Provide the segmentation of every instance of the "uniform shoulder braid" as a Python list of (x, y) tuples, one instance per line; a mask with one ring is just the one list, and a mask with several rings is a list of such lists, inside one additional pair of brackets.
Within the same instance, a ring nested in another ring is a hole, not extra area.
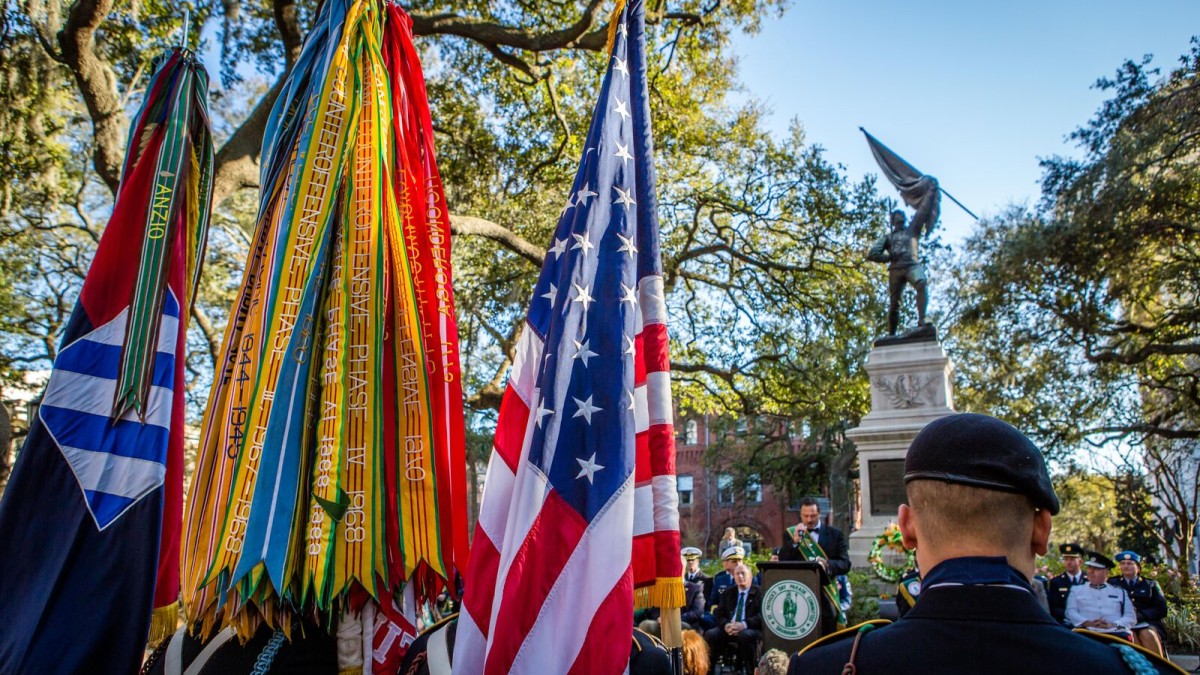
[(1110, 646), (1118, 650), (1123, 660), (1133, 673), (1140, 675), (1154, 675), (1164, 670), (1184, 674), (1189, 673), (1179, 666), (1157, 654), (1116, 635), (1092, 631), (1084, 628), (1075, 628), (1073, 632)]
[(884, 619), (873, 619), (828, 634), (812, 642), (797, 652), (797, 656), (802, 655), (808, 651), (817, 647), (835, 643), (848, 638), (852, 638), (862, 633), (891, 624), (891, 621)]

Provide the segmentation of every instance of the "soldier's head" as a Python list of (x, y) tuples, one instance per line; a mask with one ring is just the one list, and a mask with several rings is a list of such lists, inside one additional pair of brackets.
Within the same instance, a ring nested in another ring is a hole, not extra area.
[(721, 556), (722, 563), (726, 571), (732, 573), (735, 567), (743, 561), (745, 554), (744, 549), (739, 546), (734, 546), (726, 549)]
[(1060, 553), (1062, 558), (1065, 571), (1072, 576), (1078, 575), (1082, 565), (1082, 559), (1083, 547), (1076, 543), (1064, 543), (1059, 546)]
[(686, 572), (691, 573), (696, 573), (699, 569), (699, 561), (701, 553), (700, 549), (693, 547), (686, 547), (681, 550), (681, 555), (684, 561), (684, 567)]
[(1089, 583), (1096, 586), (1100, 586), (1107, 582), (1110, 570), (1113, 565), (1112, 561), (1103, 555), (1097, 552), (1089, 552), (1084, 562), (1085, 574)]
[(916, 550), (919, 569), (930, 570), (945, 559), (967, 556), (1005, 556), (1009, 564), (1032, 579), (1036, 556), (1047, 553), (1052, 516), (1060, 509), (1041, 453), (1032, 442), (1008, 423), (979, 414), (960, 414), (944, 417), (927, 425), (912, 442), (904, 463), (908, 503), (900, 507), (899, 524), (905, 545)]
[(902, 229), (905, 225), (906, 221), (906, 215), (904, 211), (899, 209), (891, 211), (890, 217), (890, 221), (894, 231)]
[(748, 566), (739, 562), (733, 569), (732, 574), (735, 584), (739, 590), (746, 590), (751, 586), (753, 579), (753, 574)]

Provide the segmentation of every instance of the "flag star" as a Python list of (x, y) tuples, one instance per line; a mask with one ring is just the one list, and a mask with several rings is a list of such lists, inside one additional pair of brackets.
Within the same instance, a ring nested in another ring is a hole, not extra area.
[(571, 284), (575, 287), (576, 295), (572, 301), (582, 303), (585, 313), (588, 309), (589, 303), (595, 300), (590, 294), (590, 288), (586, 286), (582, 287), (577, 284)]
[(574, 397), (572, 397), (578, 407), (578, 409), (572, 417), (583, 417), (590, 426), (593, 414), (602, 411), (602, 408), (596, 407), (592, 404), (593, 397), (589, 396), (585, 401)]
[(634, 411), (636, 407), (636, 400), (634, 394), (632, 390), (626, 390), (626, 395), (628, 396), (629, 402), (626, 408), (631, 411)]
[(543, 418), (548, 415), (552, 415), (554, 411), (544, 407), (544, 400), (539, 401), (537, 413), (536, 411), (537, 417), (536, 424), (538, 428), (542, 428)]
[(560, 219), (565, 216), (568, 211), (575, 205), (571, 199), (568, 199), (568, 201), (561, 211), (560, 214)]
[(554, 246), (551, 247), (548, 252), (555, 254), (556, 261), (562, 254), (566, 252), (567, 239), (558, 239), (556, 238)]
[(627, 161), (633, 159), (632, 155), (629, 154), (628, 149), (628, 145), (623, 145), (616, 141), (616, 145), (618, 149), (614, 156), (621, 158), (627, 163)]
[(591, 191), (586, 182), (582, 189), (576, 193), (576, 204), (581, 204), (586, 206), (588, 197), (598, 196), (596, 192)]
[(634, 355), (636, 346), (634, 340), (625, 334), (623, 337), (626, 343), (626, 347), (623, 353), (630, 355)]
[(572, 237), (576, 239), (576, 243), (570, 248), (573, 250), (582, 248), (585, 255), (591, 249), (596, 247), (588, 238), (588, 234), (586, 231), (581, 234), (572, 234)]
[(629, 76), (629, 72), (626, 65), (626, 61), (614, 56), (614, 59), (616, 62), (614, 69), (621, 72), (627, 77)]
[(635, 200), (631, 196), (631, 191), (626, 191), (613, 185), (613, 189), (617, 192), (619, 196), (616, 202), (618, 204), (622, 204), (628, 207), (636, 204)]
[(591, 457), (587, 460), (576, 458), (581, 467), (580, 473), (577, 475), (577, 479), (586, 477), (591, 485), (593, 482), (593, 478), (594, 474), (605, 467), (596, 463), (596, 453), (594, 452)]
[(629, 111), (626, 107), (626, 103), (621, 101), (617, 98), (615, 112), (627, 120), (631, 116)]
[(622, 295), (620, 302), (629, 302), (632, 307), (636, 307), (637, 302), (636, 289), (634, 288), (628, 287), (621, 283)]
[(617, 24), (617, 32), (623, 36), (627, 36), (627, 28), (626, 23), (622, 22)]
[(552, 308), (556, 302), (557, 293), (557, 289), (555, 285), (551, 282), (550, 287), (548, 292), (540, 296), (541, 297), (549, 299)]
[(617, 252), (628, 252), (631, 258), (635, 257), (638, 250), (635, 245), (632, 237), (626, 237), (617, 232), (616, 236), (621, 240), (622, 244)]
[(590, 350), (588, 339), (582, 342), (575, 340), (574, 343), (576, 348), (576, 352), (573, 358), (578, 358), (582, 360), (585, 368), (588, 366), (588, 361), (591, 357), (598, 356), (598, 354)]

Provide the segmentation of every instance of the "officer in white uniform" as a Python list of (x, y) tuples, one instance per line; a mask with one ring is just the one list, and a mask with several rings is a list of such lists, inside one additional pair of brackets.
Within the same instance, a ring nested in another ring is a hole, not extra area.
[(1076, 628), (1085, 628), (1092, 631), (1130, 637), (1132, 628), (1137, 623), (1135, 610), (1132, 602), (1123, 588), (1106, 582), (1113, 562), (1097, 552), (1089, 552), (1084, 563), (1088, 583), (1072, 587), (1066, 603), (1066, 621)]

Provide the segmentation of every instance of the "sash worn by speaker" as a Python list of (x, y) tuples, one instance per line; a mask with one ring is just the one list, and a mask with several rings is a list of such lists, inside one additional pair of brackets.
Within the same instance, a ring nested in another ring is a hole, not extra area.
[[(828, 556), (809, 532), (804, 531), (795, 546), (806, 561), (816, 561), (818, 558), (828, 560)], [(831, 576), (828, 584), (824, 584), (824, 593), (836, 616), (839, 627), (845, 625), (846, 619), (840, 605), (838, 588), (835, 580)], [(795, 541), (796, 525), (786, 528), (787, 535)]]

